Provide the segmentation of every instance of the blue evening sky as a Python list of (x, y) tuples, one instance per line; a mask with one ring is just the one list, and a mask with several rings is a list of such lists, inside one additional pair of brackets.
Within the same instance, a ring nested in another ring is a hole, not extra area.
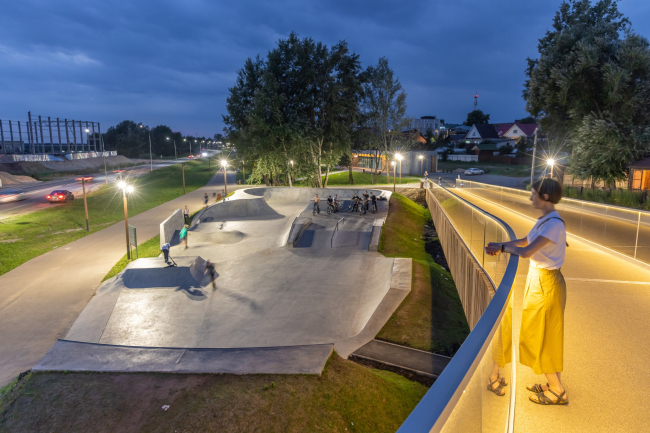
[[(365, 66), (376, 63), (379, 57), (386, 56), (407, 91), (410, 116), (436, 115), (449, 122), (462, 122), (473, 107), (473, 94), (479, 91), (479, 108), (490, 114), (493, 122), (508, 122), (526, 115), (521, 94), (527, 56), (537, 57), (537, 40), (543, 36), (561, 2), (556, 0), (357, 1), (353, 0), (212, 2), (197, 0), (172, 1), (162, 0), (104, 1), (56, 0), (25, 0), (4, 2), (0, 16), (0, 120), (26, 120), (28, 110), (37, 115), (100, 121), (103, 129), (127, 119), (151, 125), (165, 124), (184, 134), (212, 135), (221, 131), (227, 93), (245, 59), (269, 52), (278, 40), (293, 31), (331, 45), (345, 38)], [(623, 0), (618, 7), (631, 19), (633, 31), (650, 37), (650, 3), (646, 0)]]

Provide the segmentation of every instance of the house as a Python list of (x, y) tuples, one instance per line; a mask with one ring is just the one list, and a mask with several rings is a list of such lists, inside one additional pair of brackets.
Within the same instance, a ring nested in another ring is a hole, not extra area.
[(454, 145), (458, 145), (460, 143), (464, 142), (466, 135), (464, 134), (455, 134), (449, 136), (449, 142)]
[(500, 138), (504, 136), (515, 124), (516, 123), (501, 123), (497, 124), (494, 124), (496, 130), (499, 137)]
[(471, 149), (475, 154), (480, 156), (483, 155), (492, 156), (499, 153), (498, 152), (499, 147), (498, 147), (497, 143), (486, 143), (482, 144), (478, 144), (474, 145)]
[(474, 124), (466, 135), (465, 140), (468, 144), (472, 143), (474, 144), (478, 144), (485, 140), (493, 140), (500, 139), (495, 128), (493, 124)]
[(638, 161), (629, 165), (628, 184), (628, 188), (632, 190), (650, 190), (650, 157)]
[(503, 135), (503, 137), (511, 138), (516, 139), (521, 137), (526, 138), (533, 137), (538, 124), (521, 124), (513, 123), (510, 127)]
[[(397, 152), (402, 156), (401, 164), (396, 167), (397, 173), (399, 173), (400, 167), (403, 175), (413, 175), (420, 176), (426, 171), (433, 173), (438, 170), (438, 151), (425, 151), (409, 150)], [(386, 156), (376, 150), (358, 150), (352, 152), (352, 166), (372, 171), (377, 164), (377, 172), (384, 172), (387, 166), (392, 172), (393, 168), (391, 164), (392, 160), (387, 161)]]
[(443, 122), (435, 116), (423, 116), (419, 119), (415, 119), (411, 122), (410, 127), (411, 130), (416, 130), (422, 134), (426, 134), (427, 130), (431, 130), (436, 137), (440, 132), (441, 127), (443, 127)]
[(461, 134), (466, 135), (469, 131), (471, 128), (470, 126), (453, 124), (451, 124), (447, 126), (446, 127), (450, 135), (457, 135)]

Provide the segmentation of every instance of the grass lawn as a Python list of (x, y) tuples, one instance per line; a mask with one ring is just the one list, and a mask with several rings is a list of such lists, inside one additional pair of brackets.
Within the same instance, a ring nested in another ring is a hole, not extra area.
[(413, 259), (413, 279), (410, 293), (379, 333), (377, 338), (418, 349), (451, 356), (456, 352), (469, 333), (469, 329), (457, 291), (450, 273), (434, 262), (432, 257), (424, 250), (425, 241), (421, 239), (425, 224), (432, 224), (428, 210), (399, 194), (393, 193), (390, 200), (389, 212), (380, 240), (379, 251), (389, 257), (409, 257)]
[[(0, 221), (0, 241), (14, 241), (0, 243), (0, 276), (29, 260), (55, 248), (58, 248), (89, 234), (85, 229), (84, 202), (79, 194), (76, 199), (68, 203), (53, 205), (49, 208), (24, 215), (8, 218)], [(129, 215), (133, 216), (183, 195), (181, 171), (180, 164), (155, 170), (134, 180), (135, 192), (129, 199), (128, 207)], [(115, 186), (109, 184), (88, 195), (88, 203), (90, 226), (90, 234), (124, 219), (122, 194)], [(185, 163), (185, 173), (186, 193), (205, 186), (217, 169), (214, 165), (209, 169), (207, 161), (198, 160)]]
[(521, 177), (530, 176), (531, 167), (524, 165), (498, 164), (500, 163), (481, 162), (445, 161), (438, 161), (438, 169), (451, 170), (459, 168), (466, 169), (472, 167), (484, 170), (485, 174), (490, 174), (514, 177)]
[[(330, 175), (328, 181), (328, 187), (343, 186), (349, 186), (349, 171), (344, 172)], [(372, 183), (371, 174), (353, 171), (354, 185), (371, 185)], [(401, 183), (398, 175), (396, 184), (419, 183), (421, 178), (406, 176), (402, 176)], [(376, 185), (387, 185), (385, 174), (373, 176)], [(304, 181), (297, 181), (295, 186), (310, 186)], [(393, 185), (393, 177), (391, 172), (391, 176), (389, 185)], [(325, 179), (323, 175), (323, 183)]]
[[(132, 256), (134, 259), (139, 258), (158, 257), (161, 253), (160, 248), (160, 235), (157, 236), (139, 245), (138, 246), (137, 257), (135, 248), (133, 249)], [(102, 281), (105, 281), (113, 277), (119, 273), (122, 272), (129, 262), (126, 253), (107, 274)]]
[[(241, 375), (219, 374), (212, 375), (137, 373), (130, 374), (100, 373), (31, 373), (12, 390), (0, 398), (0, 431), (15, 432), (48, 431), (83, 432), (283, 432), (394, 432), (426, 393), (427, 388), (393, 373), (366, 368), (333, 354), (321, 375)], [(166, 412), (160, 408), (164, 405), (171, 406)]]

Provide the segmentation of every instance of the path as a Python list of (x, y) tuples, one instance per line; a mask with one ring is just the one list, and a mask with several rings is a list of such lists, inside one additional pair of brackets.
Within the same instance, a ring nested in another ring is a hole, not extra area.
[[(633, 264), (574, 239), (569, 239), (566, 258), (562, 271), (567, 283), (567, 300), (565, 322), (565, 353), (563, 379), (569, 394), (570, 405), (560, 408), (547, 408), (530, 403), (524, 385), (544, 382), (527, 367), (517, 365), (517, 385), (519, 389), (516, 396), (515, 431), (535, 431), (547, 424), (551, 430), (562, 432), (634, 432), (647, 431), (650, 416), (644, 403), (650, 383), (650, 350), (648, 343), (650, 328), (647, 313), (650, 309), (650, 272)], [(523, 237), (533, 225), (533, 220), (512, 212), (499, 204), (480, 198), (463, 189), (453, 189), (458, 195), (508, 223), (519, 237)], [(521, 303), (529, 261), (521, 258), (514, 289), (515, 312), (513, 327), (518, 335), (521, 316)]]
[[(72, 324), (91, 298), (105, 275), (125, 253), (124, 236), (123, 221), (35, 258), (0, 277), (0, 387), (9, 382), (21, 372), (32, 368), (45, 354), (59, 338), (63, 338)], [(159, 234), (159, 224), (175, 210), (187, 204), (191, 212), (201, 207), (203, 193), (221, 192), (223, 184), (223, 172), (218, 172), (206, 186), (130, 218), (129, 223), (137, 228), (139, 241), (141, 243)], [(228, 175), (229, 190), (244, 187), (235, 185), (235, 173), (231, 171)]]

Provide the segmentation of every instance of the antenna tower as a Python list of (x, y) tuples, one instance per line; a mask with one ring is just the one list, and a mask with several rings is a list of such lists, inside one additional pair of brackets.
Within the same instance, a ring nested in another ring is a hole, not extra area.
[(474, 96), (474, 110), (477, 110), (478, 102), (478, 98), (479, 96), (477, 91)]

